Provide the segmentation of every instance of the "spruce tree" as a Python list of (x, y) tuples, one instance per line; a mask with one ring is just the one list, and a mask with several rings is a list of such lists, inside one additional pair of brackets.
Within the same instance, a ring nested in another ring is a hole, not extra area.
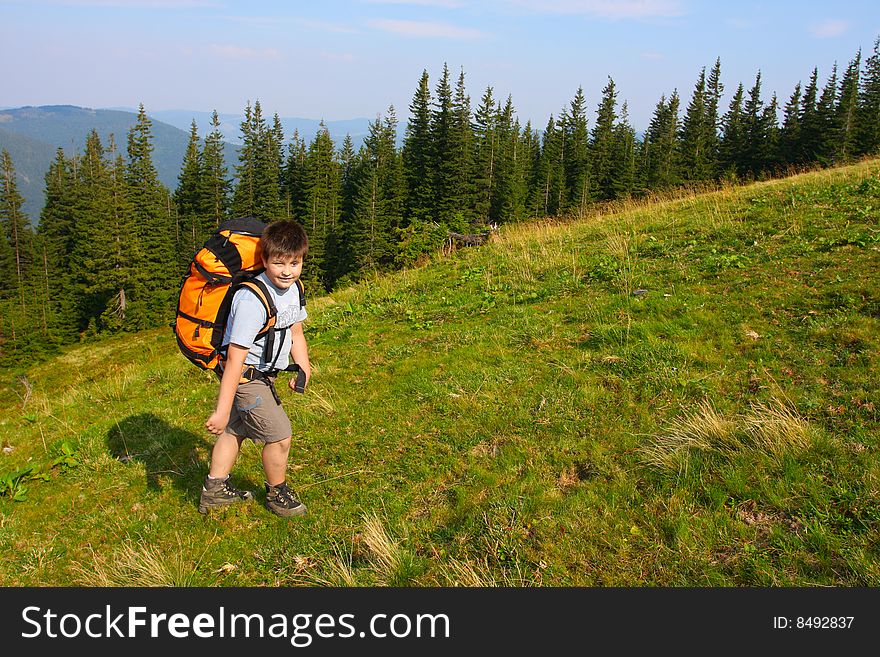
[(685, 180), (694, 181), (702, 181), (710, 179), (714, 175), (711, 147), (711, 139), (715, 129), (709, 116), (709, 111), (707, 104), (706, 72), (703, 67), (697, 82), (690, 102), (686, 110), (682, 125), (680, 140), (680, 153), (683, 176)]
[(559, 128), (555, 118), (551, 115), (542, 137), (540, 153), (534, 169), (534, 181), (532, 188), (530, 207), (534, 216), (540, 217), (556, 215), (561, 212), (566, 188), (566, 181), (564, 163), (564, 147), (565, 131)]
[(823, 126), (818, 110), (818, 69), (814, 68), (810, 80), (804, 89), (799, 117), (800, 133), (800, 139), (797, 150), (797, 164), (812, 164), (818, 161), (822, 150), (823, 134)]
[(457, 230), (464, 230), (464, 220), (456, 205), (456, 191), (457, 173), (454, 169), (455, 163), (455, 154), (453, 140), (453, 130), (454, 122), (452, 90), (450, 84), (448, 67), (444, 64), (443, 70), (435, 91), (434, 107), (431, 117), (430, 135), (431, 143), (431, 170), (433, 174), (433, 187), (432, 216), (438, 221)]
[(257, 179), (262, 139), (265, 126), (262, 118), (260, 105), (258, 100), (253, 108), (248, 101), (245, 110), (245, 118), (240, 124), (242, 144), (239, 152), (238, 163), (235, 167), (237, 181), (234, 188), (232, 203), (232, 214), (236, 217), (244, 217), (257, 216)]
[(662, 96), (656, 107), (645, 137), (644, 154), (644, 182), (649, 189), (665, 189), (679, 184), (680, 178), (677, 137), (679, 132), (679, 97), (677, 91), (673, 91), (668, 101)]
[[(284, 138), (282, 125), (276, 112), (273, 118), (273, 124), (271, 128), (265, 126), (259, 130), (260, 137), (255, 176), (255, 186), (254, 213), (265, 221), (272, 221), (283, 218), (288, 214), (282, 200), (281, 186), (282, 178)], [(258, 103), (254, 109), (257, 114)]]
[(12, 261), (8, 263), (9, 257), (8, 250), (0, 246), (0, 266), (4, 279), (0, 284), (0, 291), (6, 290), (7, 294), (16, 296), (23, 310), (26, 304), (26, 288), (33, 261), (33, 236), (28, 219), (23, 210), (24, 199), (18, 190), (15, 168), (9, 152), (5, 148), (0, 155), (0, 208), (0, 224), (5, 241), (11, 251)]
[(800, 110), (802, 87), (799, 81), (783, 110), (783, 122), (780, 132), (778, 150), (778, 160), (784, 165), (793, 165), (799, 162), (799, 148), (801, 139)]
[(306, 158), (303, 182), (303, 194), (300, 215), (309, 239), (309, 265), (304, 271), (303, 277), (309, 287), (317, 291), (324, 290), (331, 280), (333, 263), (332, 254), (328, 253), (328, 237), (336, 230), (341, 208), (339, 164), (336, 160), (334, 144), (326, 125), (322, 122), (313, 141), (310, 145)]
[(637, 150), (638, 146), (635, 129), (630, 125), (628, 113), (628, 105), (625, 101), (622, 106), (619, 119), (614, 127), (612, 161), (612, 172), (609, 179), (609, 198), (629, 197), (635, 192), (637, 184)]
[(722, 136), (719, 152), (720, 167), (725, 175), (735, 177), (741, 175), (745, 168), (742, 161), (743, 155), (745, 151), (746, 131), (744, 116), (744, 89), (742, 83), (740, 83), (730, 103), (728, 110), (722, 119)]
[(565, 208), (575, 211), (585, 207), (592, 199), (590, 160), (590, 140), (586, 110), (586, 102), (582, 88), (580, 86), (569, 106), (570, 114), (563, 114), (563, 130), (562, 157), (565, 174), (566, 196)]
[(774, 155), (771, 135), (775, 127), (775, 117), (772, 125), (769, 121), (770, 115), (766, 112), (761, 95), (761, 72), (759, 71), (756, 77), (755, 83), (750, 90), (742, 110), (742, 135), (741, 150), (737, 157), (737, 171), (739, 175), (748, 175), (752, 177), (758, 177), (772, 167)]
[(494, 190), (491, 201), (489, 217), (492, 223), (504, 223), (512, 221), (515, 216), (515, 180), (516, 176), (515, 159), (519, 128), (515, 118), (515, 112), (512, 101), (513, 97), (509, 96), (504, 106), (498, 108), (496, 121), (497, 139), (497, 152), (494, 179)]
[(407, 187), (407, 201), (406, 214), (408, 219), (426, 221), (433, 219), (433, 207), (435, 196), (433, 185), (431, 121), (431, 96), (429, 86), (429, 75), (424, 70), (410, 106), (410, 116), (405, 133), (403, 152), (404, 165)]
[(491, 221), (492, 200), (494, 193), (498, 146), (497, 139), (497, 124), (498, 116), (492, 86), (486, 88), (474, 116), (474, 185), (473, 189), (475, 219), (478, 224), (485, 225)]
[(207, 223), (202, 217), (203, 207), (202, 192), (204, 188), (202, 159), (196, 121), (192, 120), (190, 136), (178, 180), (178, 185), (173, 197), (176, 214), (178, 245), (178, 266), (180, 271), (184, 271), (191, 258), (207, 237), (202, 227)]
[(288, 152), (283, 175), (283, 196), (285, 200), (285, 212), (288, 217), (302, 221), (301, 211), (303, 206), (304, 184), (304, 176), (306, 163), (307, 147), (304, 139), (300, 138), (299, 133), (295, 130), (288, 145)]
[(348, 232), (353, 260), (353, 272), (357, 278), (368, 272), (387, 269), (395, 258), (395, 229), (402, 224), (403, 203), (402, 168), (395, 148), (396, 118), (392, 106), (384, 122), (378, 118), (370, 124), (369, 134), (364, 141), (359, 158), (360, 166), (356, 184), (354, 211)]
[(41, 241), (42, 254), (43, 284), (51, 283), (51, 292), (44, 294), (50, 332), (62, 342), (68, 342), (76, 336), (76, 301), (70, 273), (70, 255), (76, 242), (76, 182), (73, 163), (66, 158), (63, 149), (59, 148), (45, 176), (45, 202), (40, 217), (37, 233)]
[(223, 138), (218, 114), (215, 109), (212, 115), (211, 130), (206, 136), (201, 156), (202, 171), (201, 180), (201, 186), (200, 217), (203, 222), (199, 232), (203, 235), (208, 235), (212, 232), (225, 220), (229, 217), (232, 183), (228, 176), (228, 169), (225, 162), (223, 147)]
[(454, 215), (460, 215), (462, 224), (468, 226), (474, 225), (475, 213), (473, 205), (474, 191), (473, 179), (474, 161), (474, 134), (471, 122), (471, 101), (466, 91), (464, 70), (461, 69), (452, 101), (452, 118), (449, 142), (450, 165), (449, 170), (449, 199)]
[(839, 140), (839, 129), (836, 114), (838, 88), (837, 83), (838, 76), (837, 71), (837, 66), (835, 62), (831, 74), (824, 87), (817, 103), (817, 119), (819, 126), (818, 150), (816, 154), (816, 159), (821, 165), (826, 166), (832, 165)]
[(833, 157), (836, 162), (847, 162), (852, 160), (858, 148), (858, 135), (857, 126), (859, 98), (859, 81), (861, 65), (861, 52), (859, 51), (856, 56), (849, 64), (840, 83), (837, 104), (834, 111), (834, 119), (837, 136)]
[(717, 58), (707, 80), (705, 102), (706, 110), (705, 133), (704, 137), (706, 146), (707, 165), (711, 177), (717, 176), (719, 168), (720, 131), (721, 127), (720, 104), (724, 89), (723, 85), (720, 79), (721, 72), (720, 65), (720, 58)]
[(609, 75), (608, 82), (602, 91), (602, 98), (598, 107), (596, 121), (591, 133), (590, 144), (590, 158), (595, 191), (597, 198), (604, 200), (615, 198), (618, 193), (616, 177), (618, 173), (615, 160), (615, 133), (617, 93), (613, 79)]
[(857, 144), (856, 151), (857, 155), (874, 154), (880, 151), (880, 36), (875, 42), (873, 52), (866, 60), (864, 73), (861, 78), (860, 83), (857, 119)]
[(160, 182), (152, 158), (152, 125), (141, 104), (136, 123), (128, 133), (126, 180), (126, 194), (137, 230), (137, 236), (142, 260), (136, 264), (141, 276), (139, 288), (143, 291), (144, 296), (138, 300), (143, 314), (137, 318), (140, 327), (149, 327), (163, 323), (171, 309), (173, 295), (182, 274), (178, 267), (170, 264), (178, 262), (174, 241), (174, 231), (171, 218), (169, 193)]

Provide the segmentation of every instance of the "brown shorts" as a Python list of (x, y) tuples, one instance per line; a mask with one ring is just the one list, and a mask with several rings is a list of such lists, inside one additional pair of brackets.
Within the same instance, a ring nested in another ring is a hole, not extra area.
[(256, 380), (239, 384), (235, 398), (226, 431), (238, 437), (249, 438), (257, 443), (273, 443), (291, 437), (292, 429), (290, 421), (281, 405), (277, 403), (268, 385), (261, 381)]

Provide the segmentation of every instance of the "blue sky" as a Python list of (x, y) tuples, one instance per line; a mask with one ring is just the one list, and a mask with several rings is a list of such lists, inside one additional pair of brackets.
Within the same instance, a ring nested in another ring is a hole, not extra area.
[(350, 0), (241, 2), (234, 0), (0, 0), (0, 41), (5, 63), (0, 90), (0, 106), (71, 104), (95, 108), (145, 105), (148, 111), (184, 109), (241, 113), (247, 101), (260, 100), (265, 114), (333, 120), (377, 116), (393, 104), (404, 121), (421, 72), (427, 69), (433, 89), (445, 62), (455, 77), (463, 67), (473, 107), (490, 84), (497, 99), (511, 96), (521, 122), (531, 119), (538, 129), (570, 102), (579, 86), (584, 89), (592, 119), (608, 75), (612, 77), (637, 129), (645, 128), (660, 97), (678, 89), (685, 107), (702, 66), (709, 68), (720, 56), (726, 101), (741, 81), (748, 90), (760, 69), (766, 98), (775, 91), (783, 104), (798, 81), (807, 81), (814, 66), (824, 82), (835, 62), (843, 69), (860, 48), (868, 56), (880, 32), (880, 4), (876, 0), (828, 1), (568, 0)]

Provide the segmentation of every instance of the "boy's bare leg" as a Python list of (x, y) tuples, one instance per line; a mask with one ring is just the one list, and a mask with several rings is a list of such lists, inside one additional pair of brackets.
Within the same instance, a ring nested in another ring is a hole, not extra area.
[(224, 431), (217, 439), (213, 448), (212, 453), (209, 473), (210, 477), (217, 479), (223, 479), (229, 475), (237, 459), (244, 438), (236, 436)]
[(306, 506), (295, 497), (285, 482), (288, 458), (291, 442), (291, 436), (281, 441), (266, 444), (262, 451), (262, 458), (266, 479), (266, 500), (268, 508), (277, 515), (284, 517), (301, 516), (306, 513)]
[(264, 444), (262, 451), (262, 460), (267, 483), (273, 486), (277, 486), (285, 481), (290, 447), (291, 443), (291, 436), (280, 441)]

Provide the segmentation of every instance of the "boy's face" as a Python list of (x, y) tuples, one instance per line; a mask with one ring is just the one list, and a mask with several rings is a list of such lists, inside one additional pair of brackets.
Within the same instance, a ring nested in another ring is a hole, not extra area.
[(302, 272), (303, 260), (302, 256), (280, 255), (273, 255), (267, 258), (263, 256), (263, 262), (265, 269), (266, 276), (275, 287), (279, 289), (285, 290), (291, 287), (300, 277)]

